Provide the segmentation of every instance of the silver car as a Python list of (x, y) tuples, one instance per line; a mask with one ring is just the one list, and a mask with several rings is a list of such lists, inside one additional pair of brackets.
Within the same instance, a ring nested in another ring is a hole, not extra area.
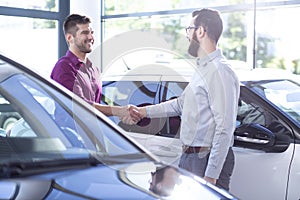
[(126, 135), (124, 131), (112, 122), (105, 116), (80, 98), (56, 83), (45, 79), (22, 65), (0, 54), (0, 95), (8, 102), (10, 107), (22, 117), (7, 130), (2, 130), (0, 137), (0, 199), (43, 199), (47, 200), (58, 199), (149, 199), (201, 199), (237, 199), (225, 191), (219, 189), (188, 172), (176, 167), (163, 163), (147, 150)]

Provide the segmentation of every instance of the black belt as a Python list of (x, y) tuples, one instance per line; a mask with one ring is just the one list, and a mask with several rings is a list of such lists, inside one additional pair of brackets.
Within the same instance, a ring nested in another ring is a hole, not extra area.
[(188, 154), (197, 153), (207, 150), (211, 149), (209, 148), (211, 147), (199, 147), (191, 146), (183, 145), (182, 148), (184, 153)]

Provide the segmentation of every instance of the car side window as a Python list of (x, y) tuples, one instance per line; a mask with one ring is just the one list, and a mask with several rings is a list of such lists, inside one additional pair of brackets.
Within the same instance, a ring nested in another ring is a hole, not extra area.
[(109, 82), (103, 82), (102, 97), (102, 103), (110, 105), (126, 105), (131, 104), (136, 105), (155, 104), (156, 94), (159, 86), (159, 82), (145, 81), (111, 81)]
[[(236, 124), (237, 126), (235, 133), (235, 143), (236, 145), (248, 148), (259, 149), (267, 148), (268, 151), (284, 151), (287, 147), (289, 143), (293, 136), (287, 124), (277, 117), (267, 108), (263, 105), (258, 96), (254, 97), (253, 95), (246, 94), (248, 90), (241, 90)], [(268, 138), (273, 138), (271, 143), (270, 140), (267, 143)], [(253, 127), (257, 127), (254, 130)]]
[(108, 82), (103, 82), (102, 95), (102, 103), (109, 105), (125, 105), (128, 101), (128, 99), (133, 90), (134, 86), (131, 82), (126, 82), (126, 81), (119, 83), (120, 82), (110, 81)]
[(299, 122), (300, 120), (299, 104), (300, 98), (300, 92), (299, 88), (300, 86), (298, 82), (296, 82), (289, 80), (281, 79), (277, 79), (279, 80), (267, 80), (263, 81), (253, 82), (246, 83), (249, 88), (264, 98), (267, 99), (277, 106), (280, 110), (284, 111), (287, 115), (297, 122)]
[[(80, 137), (75, 130), (80, 130), (80, 126), (75, 129), (74, 122), (72, 124), (72, 117), (58, 104), (55, 101), (42, 87), (26, 78), (21, 76), (16, 76), (2, 84), (3, 88), (3, 91), (7, 97), (7, 101), (9, 106), (22, 113), (18, 113), (20, 117), (7, 131), (6, 129), (4, 136), (18, 138), (29, 138), (31, 137), (46, 138), (53, 134), (63, 142), (66, 147), (76, 146), (81, 148)], [(14, 88), (16, 92), (15, 93), (11, 92), (11, 86), (10, 81), (17, 83)], [(60, 120), (69, 118), (70, 123)], [(60, 134), (62, 132), (66, 133), (64, 135)], [(45, 127), (49, 126), (49, 130)], [(59, 116), (59, 118), (55, 117)]]
[(1, 129), (1, 136), (4, 137), (35, 137), (37, 136), (30, 126), (24, 119), (21, 114), (14, 109), (14, 104), (5, 99), (2, 95), (1, 98), (1, 102), (0, 109)]
[(248, 103), (240, 99), (239, 102), (238, 112), (237, 119), (238, 122), (237, 123), (238, 125), (242, 124), (246, 124), (255, 123), (259, 124), (263, 126), (266, 126), (266, 120), (267, 116), (263, 110), (258, 106), (250, 102)]
[[(176, 98), (181, 95), (181, 94), (188, 83), (186, 82), (178, 82), (162, 81), (159, 86), (159, 82), (134, 82), (135, 85), (138, 86), (134, 93), (132, 93), (131, 99), (135, 100), (130, 102), (132, 104), (141, 106), (160, 103), (169, 100)], [(134, 132), (149, 134), (157, 134), (161, 136), (168, 137), (179, 137), (181, 120), (179, 116), (174, 117), (150, 118), (145, 118), (140, 121), (137, 125), (127, 125), (121, 122), (117, 124), (127, 131)], [(155, 92), (157, 87), (159, 90)]]
[(269, 111), (261, 106), (258, 105), (253, 102), (246, 102), (242, 100), (240, 100), (240, 104), (238, 110), (237, 120), (237, 124), (249, 124), (253, 123), (258, 124), (267, 128), (276, 134), (282, 134), (291, 135), (290, 131), (288, 130), (282, 122)]
[(0, 128), (1, 128), (3, 133), (6, 131), (10, 130), (13, 125), (21, 118), (21, 115), (17, 112), (15, 110), (12, 106), (8, 100), (6, 100), (0, 93)]
[(162, 82), (162, 85), (160, 95), (161, 93), (160, 100), (161, 98), (160, 102), (164, 102), (164, 101), (172, 99), (177, 97), (181, 95), (183, 91), (188, 84), (188, 82), (175, 82), (165, 81), (167, 82)]

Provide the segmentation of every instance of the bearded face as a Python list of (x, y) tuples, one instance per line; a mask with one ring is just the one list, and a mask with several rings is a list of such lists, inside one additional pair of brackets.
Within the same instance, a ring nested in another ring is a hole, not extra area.
[(198, 40), (196, 35), (194, 31), (192, 39), (190, 42), (189, 49), (188, 47), (188, 52), (191, 56), (196, 57), (198, 56), (198, 53), (200, 46), (199, 40)]
[(94, 42), (92, 39), (85, 39), (79, 38), (81, 39), (75, 39), (75, 45), (81, 52), (86, 53), (90, 53), (92, 50), (92, 46)]

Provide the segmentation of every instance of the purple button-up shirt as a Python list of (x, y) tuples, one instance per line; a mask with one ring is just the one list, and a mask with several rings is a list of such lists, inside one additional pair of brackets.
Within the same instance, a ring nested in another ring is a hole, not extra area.
[(98, 68), (93, 66), (90, 60), (88, 58), (86, 63), (84, 63), (77, 58), (71, 51), (67, 51), (66, 55), (59, 59), (53, 69), (51, 74), (51, 78), (59, 83), (86, 101), (91, 104), (95, 102), (100, 104), (102, 85), (100, 72)]

